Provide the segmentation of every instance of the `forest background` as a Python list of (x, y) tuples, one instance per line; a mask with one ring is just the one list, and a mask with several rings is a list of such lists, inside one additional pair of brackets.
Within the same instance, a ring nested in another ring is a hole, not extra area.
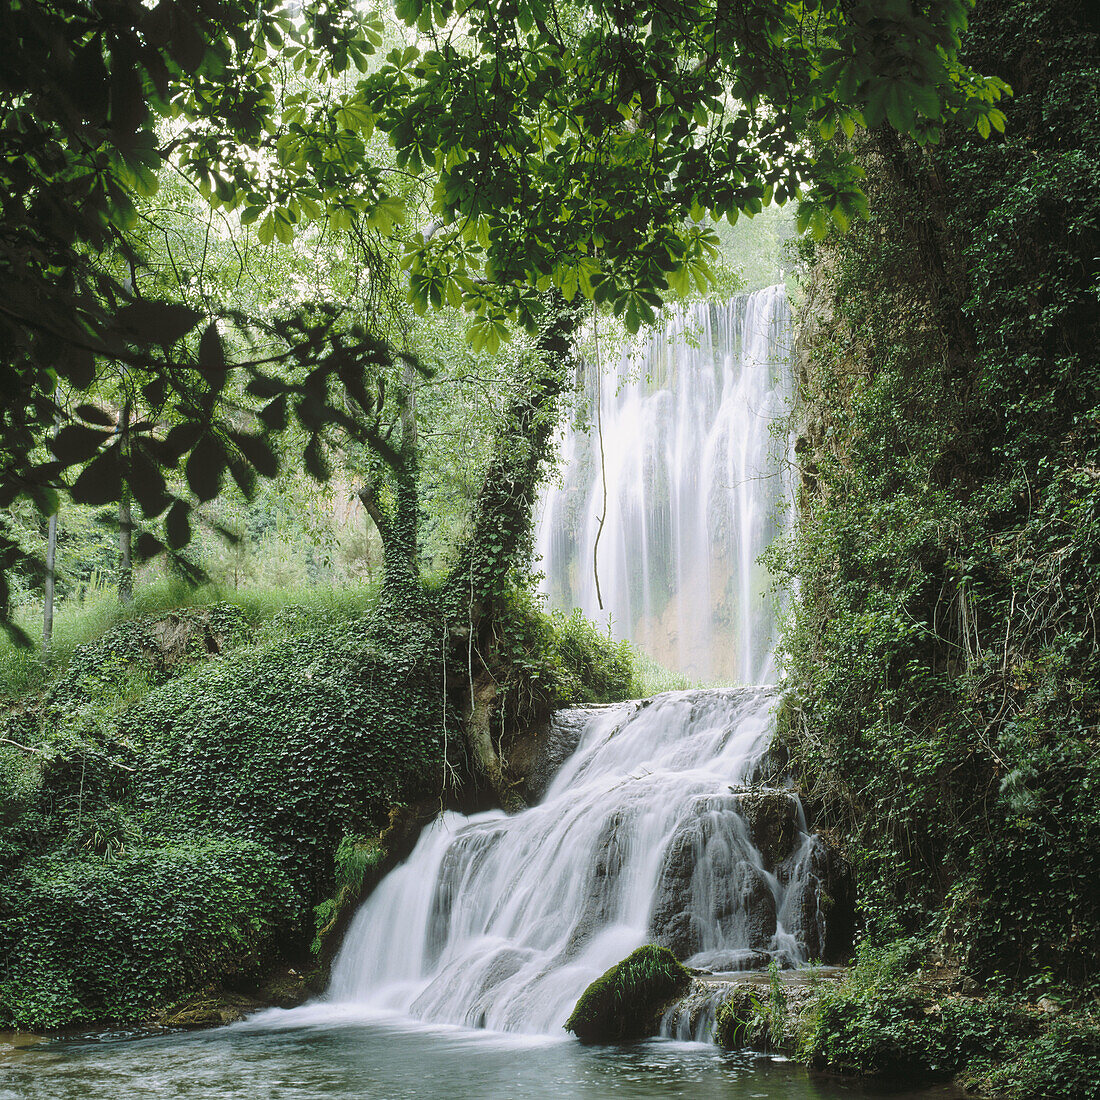
[[(858, 867), (867, 945), (916, 940), (989, 989), (1049, 996), (1064, 1022), (1036, 1037), (999, 1000), (963, 1019), (972, 1039), (920, 1055), (941, 1069), (967, 1066), (994, 1032), (1005, 1034), (1003, 1088), (1094, 1055), (1095, 838), (1096, 375), (1096, 29), (1083, 4), (983, 2), (973, 23), (963, 2), (644, 7), (399, 3), (394, 17), (328, 4), (291, 18), (274, 4), (142, 4), (14, 4), (4, 7), (4, 219), (0, 327), (6, 400), (0, 435), (4, 615), (15, 639), (37, 631), (37, 595), (52, 575), (60, 613), (51, 648), (5, 650), (3, 1000), (7, 1020), (45, 1026), (77, 1019), (131, 1019), (224, 973), (244, 973), (308, 940), (395, 851), (393, 807), (522, 798), (504, 749), (552, 704), (639, 690), (628, 654), (578, 619), (546, 618), (531, 600), (530, 517), (590, 319), (613, 339), (652, 322), (663, 299), (752, 283), (785, 232), (768, 203), (797, 198), (809, 316), (822, 321), (801, 368), (801, 531), (773, 562), (802, 586), (785, 644), (790, 705), (781, 730), (789, 764)], [(857, 1069), (923, 1011), (873, 985), (836, 1006), (811, 1041), (811, 1058)], [(212, 608), (203, 578), (239, 595)], [(59, 534), (53, 571), (46, 568), (52, 514)], [(172, 603), (170, 644), (156, 614)]]

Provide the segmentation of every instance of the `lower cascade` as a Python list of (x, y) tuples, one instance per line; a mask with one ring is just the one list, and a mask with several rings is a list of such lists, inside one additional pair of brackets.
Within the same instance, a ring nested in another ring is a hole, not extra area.
[(830, 951), (826, 912), (833, 902), (835, 869), (821, 840), (808, 832), (800, 801), (789, 791), (752, 785), (772, 737), (776, 695), (764, 687), (669, 692), (649, 700), (558, 712), (545, 739), (544, 754), (558, 760), (572, 740), (576, 745), (550, 780), (540, 803), (512, 817), (495, 810), (468, 817), (447, 812), (425, 831), (407, 862), (389, 874), (357, 913), (336, 961), (327, 1000), (362, 1004), (434, 1022), (527, 1033), (558, 1033), (586, 985), (637, 947), (650, 941), (668, 947), (690, 967), (717, 974), (821, 958)]

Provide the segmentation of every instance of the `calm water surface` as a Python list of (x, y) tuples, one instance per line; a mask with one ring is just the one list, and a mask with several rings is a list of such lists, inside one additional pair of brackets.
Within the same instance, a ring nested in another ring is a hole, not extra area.
[[(0, 1055), (0, 1100), (192, 1100), (406, 1100), (439, 1097), (454, 1100), (538, 1100), (609, 1097), (631, 1100), (685, 1096), (696, 1100), (854, 1100), (875, 1094), (848, 1083), (811, 1077), (794, 1064), (747, 1054), (724, 1054), (714, 1047), (657, 1040), (628, 1046), (587, 1048), (569, 1039), (531, 1038), (437, 1027), (421, 1027), (407, 1021), (351, 1015), (342, 1010), (315, 1006), (288, 1012), (268, 1012), (240, 1025), (208, 1031), (139, 1037), (111, 1035), (47, 1041)], [(888, 1094), (899, 1100), (947, 1100), (953, 1092), (927, 1091)]]

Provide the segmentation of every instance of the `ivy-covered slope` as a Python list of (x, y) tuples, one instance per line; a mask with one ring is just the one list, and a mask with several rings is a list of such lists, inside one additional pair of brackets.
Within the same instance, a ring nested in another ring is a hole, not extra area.
[[(305, 613), (289, 607), (270, 622), (254, 625), (233, 607), (199, 608), (124, 624), (77, 651), (40, 696), (20, 700), (5, 717), (0, 748), (0, 1026), (46, 1028), (81, 1022), (130, 1022), (217, 981), (243, 982), (270, 969), (279, 958), (301, 959), (314, 935), (314, 909), (322, 923), (331, 919), (340, 852), (383, 831), (395, 806), (469, 798), (470, 772), (463, 758), (460, 711), (466, 670), (443, 665), (444, 628), (435, 591), (424, 590), (414, 607)], [(627, 695), (632, 678), (628, 653), (580, 621), (546, 617), (519, 593), (505, 622), (510, 639), (503, 718), (511, 726), (556, 703)]]
[(865, 136), (857, 151), (868, 173), (871, 220), (805, 249), (813, 269), (799, 359), (802, 406), (800, 528), (775, 559), (801, 586), (785, 642), (786, 681), (792, 696), (783, 741), (824, 822), (843, 836), (858, 865), (862, 914), (872, 938), (929, 934), (978, 979), (1000, 981), (1035, 996), (1059, 986), (1067, 997), (1088, 997), (1100, 991), (1100, 502), (1100, 55), (1096, 9), (1078, 0), (980, 0), (967, 37), (968, 61), (1014, 86), (1005, 133), (985, 140), (948, 127), (941, 146), (922, 153), (880, 130)]

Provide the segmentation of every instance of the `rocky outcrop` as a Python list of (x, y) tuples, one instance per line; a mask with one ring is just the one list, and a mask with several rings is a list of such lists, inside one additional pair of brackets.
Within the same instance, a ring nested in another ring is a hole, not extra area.
[(529, 803), (533, 804), (541, 799), (562, 766), (575, 750), (585, 728), (592, 718), (592, 714), (602, 708), (596, 706), (580, 706), (566, 708), (553, 713), (545, 728), (538, 731), (538, 737), (533, 741), (526, 773), (525, 793)]
[(851, 867), (839, 852), (818, 835), (813, 836), (775, 869), (780, 882), (790, 886), (779, 919), (788, 930), (797, 931), (809, 958), (831, 963), (844, 961), (850, 952), (855, 930), (855, 884)]
[[(790, 790), (744, 786), (726, 795), (699, 798), (693, 812), (672, 837), (664, 853), (649, 929), (653, 941), (670, 949), (679, 958), (718, 973), (766, 966), (771, 952), (790, 962), (788, 949), (774, 941), (779, 925), (799, 942), (801, 957), (841, 962), (850, 949), (854, 927), (854, 880), (848, 863), (820, 837), (807, 833), (800, 801)], [(782, 899), (782, 909), (777, 911), (777, 897)]]
[(772, 787), (744, 787), (735, 789), (734, 804), (747, 823), (751, 840), (762, 856), (765, 868), (771, 872), (782, 861), (788, 858), (800, 843), (804, 827), (804, 820), (798, 800), (791, 791)]
[(750, 951), (764, 951), (777, 931), (775, 897), (764, 873), (754, 862), (754, 847), (738, 795), (701, 798), (698, 802), (696, 814), (679, 828), (666, 848), (650, 922), (650, 931), (655, 942), (670, 949), (679, 959), (687, 959), (701, 952), (720, 948), (723, 943), (733, 942)]
[(284, 965), (258, 982), (239, 989), (214, 984), (181, 1002), (168, 1006), (150, 1021), (153, 1025), (177, 1029), (195, 1029), (220, 1026), (242, 1020), (251, 1013), (270, 1007), (293, 1008), (321, 991), (308, 977)]

